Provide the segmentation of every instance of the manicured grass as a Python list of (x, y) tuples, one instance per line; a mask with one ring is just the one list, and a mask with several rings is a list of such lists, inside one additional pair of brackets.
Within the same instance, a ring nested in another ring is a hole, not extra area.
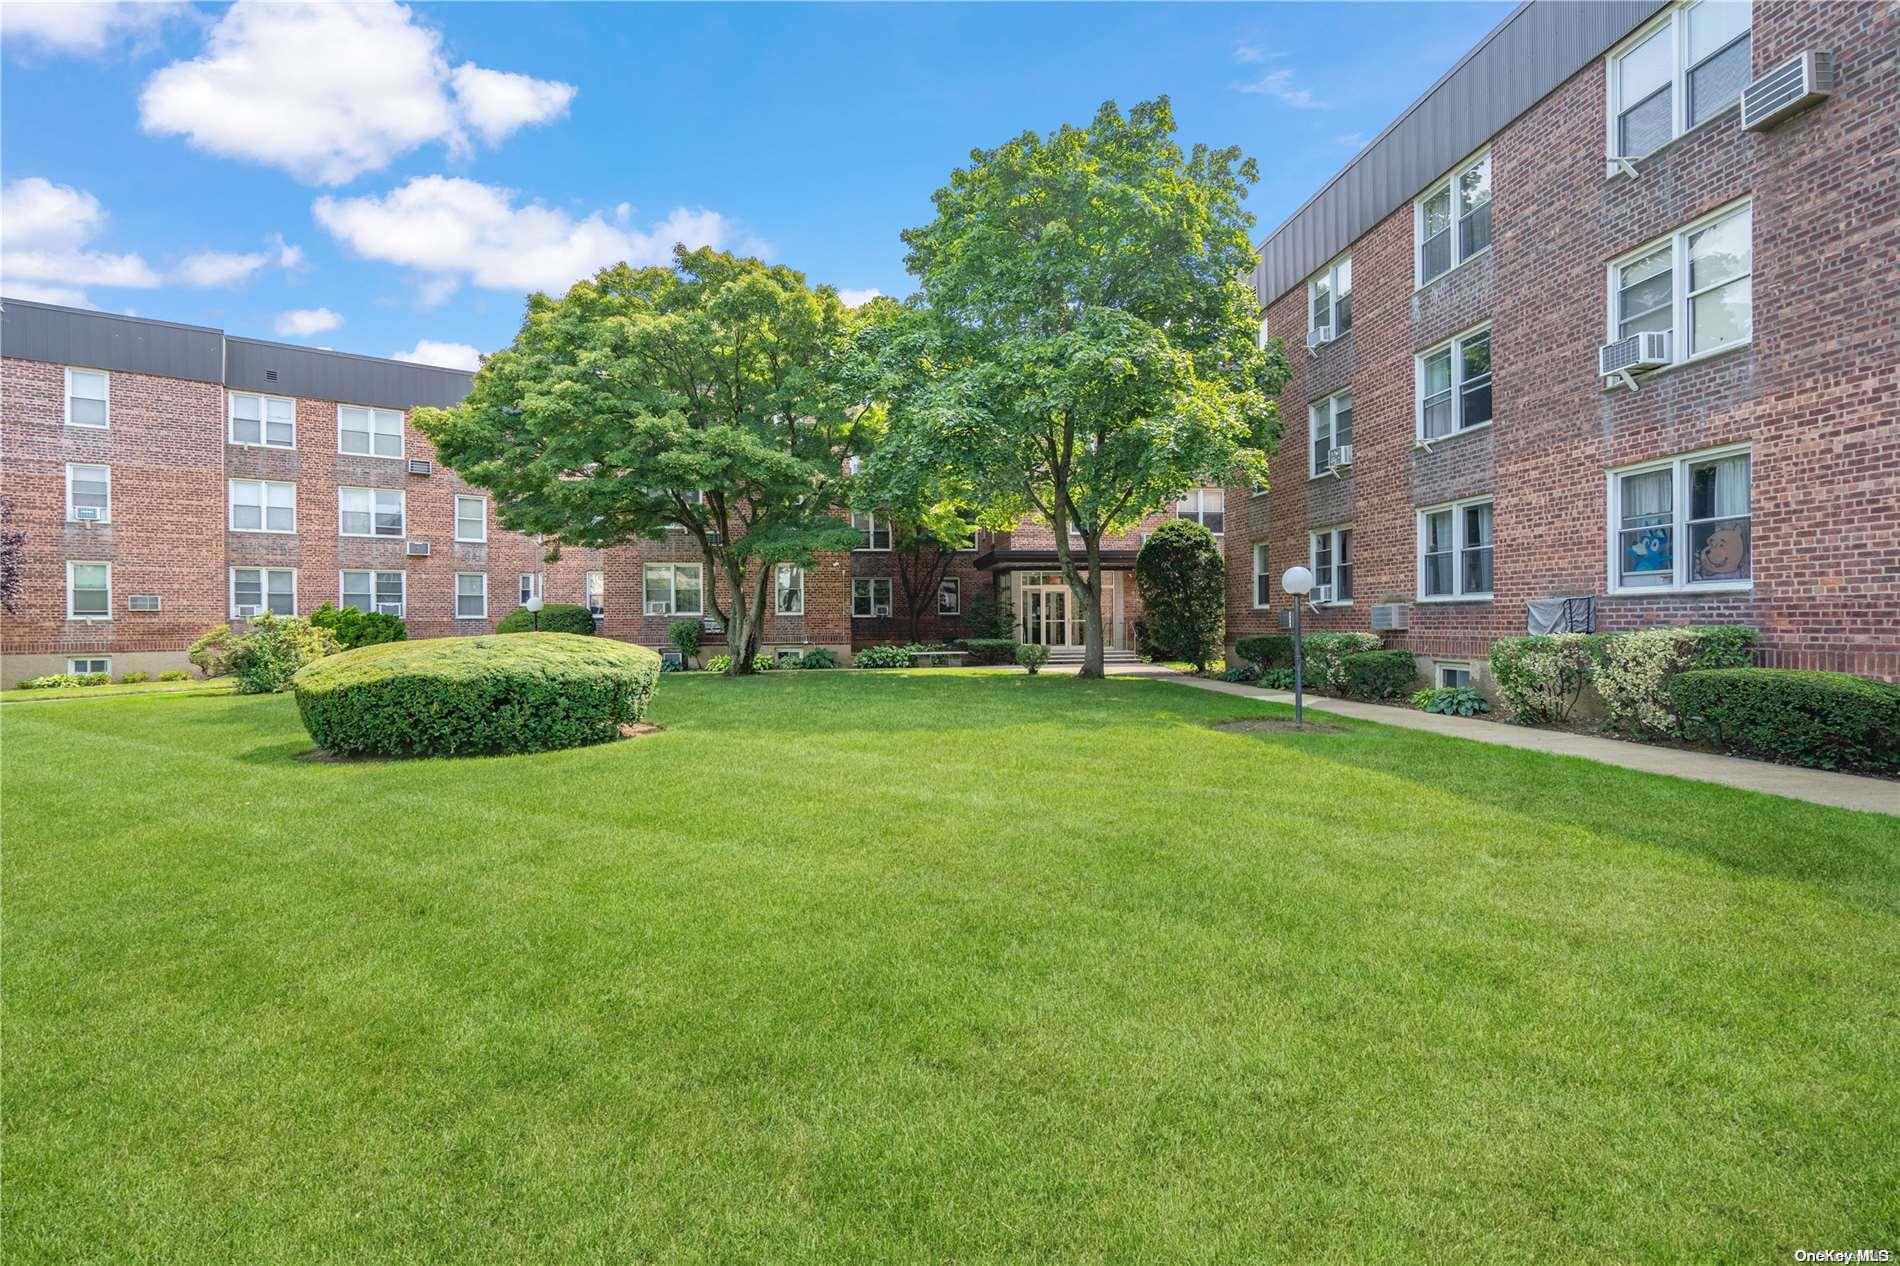
[(99, 686), (70, 686), (30, 690), (16, 689), (0, 691), (0, 703), (17, 703), (78, 698), (106, 699), (137, 695), (166, 694), (227, 694), (233, 692), (235, 682), (231, 677), (210, 680), (198, 679), (168, 682), (151, 681), (126, 684), (117, 683)]
[(455, 762), (320, 764), (287, 697), (133, 698), (5, 710), (5, 1236), (7, 1261), (1282, 1260), (1789, 1260), (1796, 1247), (1900, 1246), (1900, 825), (1886, 819), (1365, 724), (1327, 735), (1222, 733), (1209, 723), (1274, 709), (1164, 682), (933, 671), (662, 678), (651, 737), (571, 752)]

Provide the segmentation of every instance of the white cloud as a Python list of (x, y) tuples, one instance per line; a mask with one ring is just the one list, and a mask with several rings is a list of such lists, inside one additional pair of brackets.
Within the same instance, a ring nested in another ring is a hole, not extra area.
[(216, 287), (233, 286), (247, 280), (270, 261), (271, 256), (265, 253), (237, 253), (214, 251), (204, 251), (185, 257), (172, 272), (172, 280), (194, 287)]
[(181, 3), (131, 2), (101, 2), (23, 3), (11, 0), (0, 7), (0, 34), (12, 49), (24, 47), (60, 54), (86, 55), (99, 54), (116, 36), (147, 36), (159, 25), (187, 7)]
[(562, 291), (602, 267), (619, 261), (645, 267), (669, 261), (674, 244), (762, 250), (763, 244), (742, 237), (730, 221), (713, 210), (679, 208), (646, 230), (633, 226), (628, 204), (617, 206), (611, 219), (598, 212), (581, 219), (534, 202), (519, 205), (512, 190), (458, 178), (431, 176), (413, 180), (381, 197), (319, 198), (312, 206), (316, 222), (361, 257), (407, 266), (422, 274), (423, 300), (444, 300), (459, 280), (490, 289)]
[(274, 327), (277, 335), (291, 337), (305, 337), (339, 328), (343, 323), (343, 318), (331, 310), (322, 307), (313, 309), (295, 309), (282, 312), (276, 319)]
[(292, 272), (301, 271), (308, 267), (301, 247), (287, 243), (280, 233), (273, 233), (266, 239), (267, 243), (275, 258), (276, 265), (283, 270)]
[(8, 278), (0, 288), (7, 298), (41, 302), (79, 308), (90, 308), (95, 307), (83, 290), (71, 287), (42, 285), (30, 282), (16, 282)]
[(1251, 64), (1281, 59), (1286, 55), (1285, 52), (1270, 50), (1257, 43), (1241, 43), (1234, 48), (1233, 57), (1236, 62)]
[(137, 253), (115, 254), (87, 249), (104, 228), (108, 217), (97, 199), (87, 192), (38, 177), (27, 177), (0, 188), (0, 288), (17, 297), (29, 298), (29, 288), (50, 301), (91, 307), (82, 287), (91, 285), (149, 289), (160, 284), (159, 274)]
[(1321, 109), (1326, 107), (1309, 90), (1293, 86), (1293, 71), (1284, 68), (1269, 72), (1252, 81), (1234, 85), (1236, 91), (1247, 94), (1268, 95), (1291, 107), (1298, 109)]
[(863, 289), (840, 289), (838, 293), (840, 300), (848, 307), (858, 307), (880, 296), (882, 292), (874, 287)]
[(1356, 151), (1363, 148), (1367, 142), (1366, 136), (1360, 132), (1346, 132), (1335, 137), (1335, 142), (1343, 147)]
[(307, 183), (342, 184), (427, 143), (442, 142), (458, 155), (469, 150), (469, 129), (493, 145), (521, 126), (559, 116), (575, 94), (572, 86), (465, 65), (451, 71), (438, 30), (418, 22), (410, 10), (389, 0), (347, 4), (267, 3), (239, 0), (212, 27), (202, 56), (163, 67), (147, 81), (140, 100), (142, 126), (153, 134), (177, 135), (210, 152), (280, 167)]
[(398, 351), (391, 355), (396, 360), (473, 371), (479, 368), (481, 353), (474, 346), (462, 343), (420, 339), (414, 348), (408, 351)]

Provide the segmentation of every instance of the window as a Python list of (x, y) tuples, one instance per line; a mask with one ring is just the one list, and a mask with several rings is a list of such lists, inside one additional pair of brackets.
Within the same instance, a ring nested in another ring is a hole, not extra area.
[(105, 428), (109, 426), (109, 376), (105, 372), (81, 369), (67, 368), (65, 372), (65, 421), (67, 425), (94, 428)]
[(1327, 338), (1338, 338), (1351, 329), (1352, 321), (1352, 288), (1351, 257), (1349, 253), (1335, 261), (1308, 282), (1309, 331), (1328, 330)]
[(456, 573), (456, 595), (455, 618), (459, 620), (468, 619), (487, 619), (487, 578), (485, 573)]
[(1419, 564), (1418, 593), (1421, 600), (1472, 598), (1490, 598), (1493, 587), (1493, 505), (1489, 500), (1458, 503), (1419, 512)]
[(397, 411), (341, 405), (338, 412), (340, 453), (396, 458), (404, 457), (403, 415)]
[(67, 478), (67, 520), (86, 522), (110, 522), (110, 467), (105, 465), (68, 464), (66, 468)]
[(67, 663), (67, 673), (77, 675), (111, 674), (112, 670), (110, 657), (94, 657), (92, 658), (68, 658)]
[(852, 614), (854, 618), (888, 617), (892, 612), (891, 593), (891, 582), (889, 578), (854, 578), (852, 590)]
[(960, 583), (957, 577), (949, 577), (941, 582), (938, 599), (938, 612), (939, 616), (950, 615), (958, 615), (960, 611)]
[(405, 535), (406, 494), (403, 490), (339, 488), (340, 534), (344, 536), (368, 536), (400, 538)]
[(888, 521), (880, 523), (874, 514), (853, 512), (852, 523), (860, 534), (861, 544), (856, 548), (861, 551), (888, 551), (891, 547), (891, 533)]
[[(1315, 602), (1349, 603), (1352, 599), (1352, 528), (1342, 527), (1311, 533), (1309, 545), (1310, 567), (1314, 574), (1316, 591), (1311, 600)], [(1326, 587), (1324, 597), (1318, 592), (1321, 586)]]
[(1614, 158), (1641, 158), (1736, 103), (1752, 75), (1751, 7), (1747, 0), (1700, 0), (1676, 6), (1610, 56), (1608, 78), (1608, 151)]
[(702, 564), (646, 564), (642, 574), (646, 615), (703, 615)]
[(341, 572), (341, 605), (355, 608), (366, 613), (379, 612), (403, 617), (406, 604), (406, 574), (400, 571), (377, 571), (360, 570)]
[(774, 653), (777, 666), (783, 668), (793, 668), (800, 667), (803, 656), (803, 652), (798, 647), (781, 647), (776, 649)]
[(1751, 584), (1751, 454), (1741, 449), (1678, 458), (1610, 473), (1611, 568), (1611, 591), (1624, 593), (1702, 587), (1737, 588)]
[(542, 573), (519, 573), (518, 578), (518, 586), (519, 604), (526, 605), (533, 597), (544, 596), (544, 578)]
[(1747, 203), (1720, 211), (1611, 265), (1609, 338), (1614, 342), (1647, 331), (1669, 331), (1669, 356), (1676, 363), (1748, 342), (1752, 334), (1752, 207)]
[(775, 611), (784, 617), (802, 615), (804, 606), (804, 572), (793, 564), (779, 564), (776, 569), (775, 580)]
[(294, 402), (287, 399), (233, 392), (229, 397), (229, 441), (234, 444), (286, 448), (295, 448)]
[(1472, 685), (1472, 666), (1468, 663), (1439, 663), (1436, 667), (1436, 684), (1442, 688), (1468, 687)]
[(229, 506), (229, 526), (232, 531), (286, 533), (295, 533), (295, 485), (290, 483), (249, 480), (230, 480), (228, 484)]
[(1310, 474), (1316, 478), (1335, 466), (1350, 465), (1351, 459), (1353, 397), (1351, 391), (1342, 391), (1309, 407), (1312, 464)]
[(296, 611), (294, 570), (277, 568), (232, 568), (231, 573), (231, 613), (234, 618), (246, 618), (266, 610), (278, 616), (294, 616)]
[(1191, 491), (1178, 500), (1175, 507), (1176, 517), (1197, 522), (1217, 536), (1224, 534), (1224, 490), (1217, 488), (1199, 488)]
[(1415, 205), (1416, 278), (1418, 286), (1424, 286), (1489, 247), (1491, 243), (1491, 162), (1488, 152), (1462, 165), (1421, 197)]
[(585, 577), (587, 607), (592, 615), (599, 617), (604, 615), (604, 571), (588, 571)]
[(110, 564), (103, 562), (69, 562), (67, 564), (67, 615), (73, 619), (110, 619), (111, 608), (110, 593)]
[(1270, 328), (1268, 316), (1263, 313), (1258, 324), (1256, 341), (1258, 350), (1264, 350), (1268, 348), (1270, 340)]
[(481, 497), (457, 495), (455, 499), (454, 539), (459, 542), (482, 543), (486, 541), (486, 499)]
[(1417, 357), (1418, 438), (1425, 443), (1492, 422), (1492, 377), (1491, 332), (1489, 327), (1460, 336)]
[(1263, 610), (1268, 608), (1271, 594), (1271, 581), (1268, 544), (1264, 541), (1253, 545), (1253, 608)]

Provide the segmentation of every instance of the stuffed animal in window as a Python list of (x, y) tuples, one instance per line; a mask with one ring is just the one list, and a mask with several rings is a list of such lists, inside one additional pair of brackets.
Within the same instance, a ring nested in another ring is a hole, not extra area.
[(1660, 527), (1637, 533), (1626, 545), (1626, 558), (1624, 570), (1630, 573), (1642, 573), (1668, 570), (1674, 565), (1668, 532)]
[(1738, 577), (1747, 560), (1747, 539), (1738, 523), (1724, 523), (1713, 529), (1697, 554), (1697, 579), (1726, 579)]

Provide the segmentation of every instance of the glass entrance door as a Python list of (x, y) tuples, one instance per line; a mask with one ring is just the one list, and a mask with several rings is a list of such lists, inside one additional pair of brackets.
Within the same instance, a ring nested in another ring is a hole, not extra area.
[(1042, 613), (1042, 643), (1049, 646), (1070, 646), (1070, 622), (1067, 616), (1071, 596), (1065, 587), (1043, 590)]
[(1066, 584), (1024, 584), (1022, 591), (1023, 603), (1022, 635), (1025, 641), (1054, 647), (1083, 645), (1085, 638), (1079, 611)]

